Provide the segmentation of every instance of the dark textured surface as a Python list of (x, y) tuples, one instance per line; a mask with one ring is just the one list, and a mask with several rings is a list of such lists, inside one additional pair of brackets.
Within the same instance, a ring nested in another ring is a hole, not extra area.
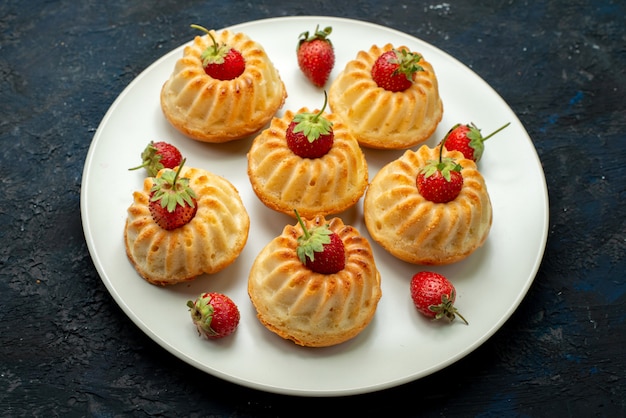
[[(413, 2), (326, 0), (282, 4), (271, 1), (29, 1), (4, 0), (0, 5), (0, 134), (1, 141), (0, 260), (0, 416), (177, 416), (286, 417), (302, 411), (319, 416), (345, 409), (357, 416), (410, 414), (428, 416), (626, 417), (626, 282), (626, 172), (624, 168), (626, 153), (626, 6), (621, 1), (511, 1)], [(473, 69), (502, 95), (528, 130), (544, 166), (550, 197), (550, 230), (545, 256), (533, 286), (517, 311), (493, 338), (461, 361), (422, 380), (380, 392), (343, 398), (299, 398), (265, 393), (230, 384), (196, 370), (159, 347), (127, 318), (106, 290), (91, 262), (81, 225), (79, 201), (83, 164), (93, 133), (113, 100), (139, 73), (161, 55), (189, 40), (188, 24), (201, 16), (204, 25), (218, 28), (250, 20), (287, 15), (333, 15), (371, 21), (412, 34), (448, 52)]]

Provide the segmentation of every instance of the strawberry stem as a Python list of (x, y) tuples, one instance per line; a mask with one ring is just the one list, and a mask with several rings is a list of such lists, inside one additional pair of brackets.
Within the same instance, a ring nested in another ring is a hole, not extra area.
[(182, 170), (182, 166), (183, 168), (185, 161), (186, 163), (186, 158), (184, 158), (181, 162), (175, 175), (174, 179), (172, 183), (172, 188), (175, 189), (176, 183)]
[(446, 141), (449, 135), (446, 135), (442, 141), (441, 142), (439, 152), (439, 164), (443, 163), (442, 162), (442, 159), (443, 149)]
[(193, 24), (189, 26), (193, 27), (192, 28), (200, 30), (206, 33), (211, 39), (213, 43), (213, 47), (215, 52), (219, 51), (219, 46), (215, 39), (211, 33), (208, 29), (199, 25)]
[(202, 64), (206, 72), (206, 67), (211, 64), (223, 64), (225, 56), (227, 55), (231, 48), (226, 45), (219, 45), (215, 38), (209, 30), (199, 25), (192, 24), (191, 27), (202, 31), (206, 33), (210, 38), (212, 42), (212, 46), (207, 46), (201, 55)]
[(450, 305), (449, 306), (449, 311), (451, 315), (452, 320), (456, 314), (457, 315), (464, 321), (466, 325), (469, 325), (468, 321), (463, 317), (453, 305), (452, 300), (456, 300), (456, 293), (455, 289), (453, 289), (450, 296), (449, 301)]
[(293, 119), (296, 124), (293, 130), (294, 133), (302, 132), (311, 144), (322, 135), (329, 135), (332, 131), (332, 123), (322, 115), (327, 105), (328, 100), (326, 91), (324, 91), (324, 104), (320, 111), (315, 114), (308, 112), (304, 112), (296, 114)]
[(463, 317), (464, 316), (457, 311), (459, 310), (455, 310), (455, 314), (458, 316), (464, 321), (466, 325), (469, 325), (468, 321)]
[(295, 214), (298, 221), (303, 230), (305, 237), (307, 240), (310, 238), (310, 234), (306, 227), (297, 210), (295, 208), (294, 210)]
[(150, 161), (145, 161), (144, 163), (138, 166), (130, 168), (127, 170), (132, 171), (137, 170), (145, 167), (149, 165), (150, 163)]
[(195, 29), (201, 30), (201, 31), (205, 32), (205, 33), (210, 35), (210, 31), (206, 28), (202, 26), (194, 24), (191, 24), (190, 26)]
[(319, 118), (323, 113), (327, 105), (327, 103), (328, 99), (326, 90), (324, 90), (324, 102), (322, 107), (320, 111), (314, 116), (313, 121), (313, 122), (317, 122)]
[(504, 129), (510, 125), (510, 122), (507, 123), (496, 130), (487, 136), (483, 138), (483, 142), (484, 141), (493, 136)]

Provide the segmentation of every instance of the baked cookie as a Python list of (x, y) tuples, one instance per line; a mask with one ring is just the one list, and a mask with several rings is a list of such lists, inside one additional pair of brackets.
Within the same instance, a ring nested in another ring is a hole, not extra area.
[(281, 337), (302, 346), (321, 347), (339, 344), (356, 336), (371, 322), (381, 296), (380, 277), (369, 242), (353, 227), (344, 224), (337, 216), (328, 222), (320, 216), (310, 220), (302, 219), (308, 230), (328, 223), (328, 228), (339, 235), (345, 247), (345, 265), (343, 269), (333, 274), (316, 273), (305, 266), (297, 255), (298, 239), (304, 232), (299, 224), (285, 226), (281, 234), (272, 240), (257, 256), (249, 273), (248, 292), (261, 324)]
[[(185, 135), (198, 141), (218, 143), (239, 139), (254, 134), (264, 127), (284, 103), (287, 93), (279, 74), (262, 46), (243, 33), (234, 33), (228, 30), (217, 32), (211, 30), (209, 35), (195, 37), (192, 43), (184, 48), (183, 57), (177, 61), (170, 77), (161, 88), (160, 101), (163, 114), (172, 125)], [(242, 74), (232, 79), (223, 80), (212, 77), (205, 72), (202, 54), (214, 44), (211, 35), (219, 45), (225, 45), (239, 51), (245, 62), (245, 68)]]
[(435, 265), (450, 264), (466, 258), (485, 242), (492, 224), (492, 206), (484, 179), (472, 160), (465, 159), (459, 151), (443, 151), (443, 156), (452, 158), (462, 166), (463, 185), (459, 195), (452, 201), (445, 203), (434, 203), (426, 199), (419, 193), (416, 183), (418, 173), (428, 162), (439, 158), (439, 148), (433, 148), (423, 145), (416, 151), (408, 150), (398, 159), (389, 163), (380, 170), (373, 179), (365, 195), (364, 202), (364, 218), (366, 226), (373, 239), (391, 254), (400, 259), (414, 264)]
[[(167, 230), (158, 225), (153, 218), (150, 209), (150, 194), (156, 179), (151, 177), (145, 178), (142, 190), (133, 192), (133, 202), (127, 210), (127, 219), (124, 231), (124, 239), (127, 255), (139, 274), (149, 282), (158, 285), (169, 285), (191, 280), (204, 273), (216, 273), (229, 265), (239, 256), (247, 241), (250, 222), (249, 217), (237, 190), (228, 180), (200, 168), (182, 168), (180, 177), (189, 178), (189, 185), (196, 195), (196, 212), (191, 221), (180, 227), (171, 230)], [(162, 169), (156, 177), (161, 177), (167, 169)]]
[(248, 154), (248, 175), (254, 192), (265, 205), (274, 210), (293, 216), (295, 208), (304, 218), (338, 213), (351, 207), (363, 196), (368, 183), (368, 173), (366, 160), (360, 146), (341, 119), (334, 114), (323, 114), (332, 124), (334, 135), (333, 145), (326, 154), (318, 158), (303, 158), (293, 152), (289, 147), (286, 140), (287, 131), (296, 114), (310, 113), (306, 107), (295, 112), (287, 110), (283, 116), (273, 118), (269, 127), (259, 134), (254, 140)]
[(432, 134), (441, 120), (443, 112), (443, 105), (439, 94), (437, 78), (431, 64), (422, 57), (417, 63), (421, 69), (413, 73), (412, 83), (405, 91), (391, 91), (379, 86), (372, 76), (372, 70), (377, 59), (385, 53), (395, 49), (409, 51), (405, 46), (395, 48), (390, 43), (381, 47), (374, 45), (367, 51), (359, 51), (355, 59), (348, 62), (343, 70), (332, 83), (329, 92), (329, 104), (333, 113), (337, 113), (345, 122), (354, 136), (362, 146), (379, 149), (405, 149), (426, 141)]

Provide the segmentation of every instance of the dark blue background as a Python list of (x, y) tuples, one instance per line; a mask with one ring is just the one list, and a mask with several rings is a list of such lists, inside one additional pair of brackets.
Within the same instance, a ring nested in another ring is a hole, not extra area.
[[(485, 0), (478, 5), (471, 1), (424, 2), (320, 0), (282, 2), (266, 1), (30, 1), (4, 0), (0, 5), (0, 244), (0, 416), (261, 416), (326, 415), (346, 410), (353, 415), (452, 417), (458, 416), (607, 417), (626, 416), (625, 294), (626, 204), (626, 100), (626, 6), (621, 1), (548, 0), (533, 2)], [(153, 61), (189, 39), (188, 23), (200, 20), (204, 26), (218, 28), (256, 19), (292, 15), (333, 15), (370, 21), (409, 33), (446, 51), (476, 71), (509, 103), (529, 132), (543, 164), (550, 195), (550, 231), (544, 260), (528, 295), (508, 322), (485, 344), (454, 365), (421, 380), (385, 391), (343, 398), (313, 399), (269, 394), (233, 385), (194, 369), (163, 350), (128, 319), (107, 292), (91, 262), (81, 227), (79, 200), (84, 159), (100, 120), (120, 92)]]

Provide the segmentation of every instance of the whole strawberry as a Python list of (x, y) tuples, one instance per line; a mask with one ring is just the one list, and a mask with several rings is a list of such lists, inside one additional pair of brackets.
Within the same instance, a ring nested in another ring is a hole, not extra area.
[(190, 311), (192, 320), (198, 331), (199, 335), (206, 337), (208, 339), (217, 339), (225, 337), (233, 333), (236, 329), (240, 320), (240, 313), (235, 303), (227, 296), (223, 294), (214, 292), (212, 293), (203, 293), (193, 301), (190, 300), (186, 303)]
[(332, 148), (334, 141), (334, 134), (332, 128), (332, 123), (322, 115), (327, 103), (327, 96), (325, 91), (325, 100), (322, 109), (317, 113), (304, 112), (296, 114), (286, 131), (286, 142), (291, 151), (303, 158), (318, 158), (324, 156)]
[(388, 91), (397, 92), (403, 91), (411, 87), (415, 73), (424, 69), (418, 64), (422, 57), (420, 54), (411, 52), (404, 49), (393, 49), (384, 53), (376, 59), (371, 71), (372, 77), (378, 86)]
[(163, 141), (155, 142), (151, 141), (142, 152), (141, 156), (142, 160), (142, 165), (128, 169), (131, 170), (136, 170), (144, 167), (150, 177), (154, 177), (161, 169), (166, 168), (172, 169), (178, 166), (182, 160), (182, 156), (179, 150), (173, 145)]
[(511, 123), (507, 123), (496, 130), (484, 138), (479, 129), (472, 123), (470, 124), (455, 124), (452, 128), (444, 137), (446, 149), (460, 151), (468, 159), (478, 162), (482, 157), (484, 150), (484, 142), (488, 139), (507, 127)]
[(432, 160), (428, 161), (426, 165), (419, 170), (416, 180), (416, 184), (419, 192), (425, 199), (435, 203), (446, 203), (455, 199), (459, 194), (463, 186), (462, 166), (456, 163), (454, 159), (448, 157), (442, 158), (443, 145), (439, 147), (439, 161)]
[(183, 160), (177, 170), (166, 169), (162, 172), (160, 177), (155, 177), (150, 196), (149, 209), (153, 219), (160, 227), (166, 230), (172, 230), (180, 227), (191, 221), (195, 215), (197, 210), (197, 204), (195, 192), (189, 185), (189, 179), (185, 178), (179, 178), (180, 173), (185, 161)]
[(345, 247), (343, 242), (337, 234), (329, 229), (328, 225), (324, 225), (308, 230), (297, 211), (295, 211), (296, 217), (303, 230), (303, 234), (298, 239), (297, 255), (302, 263), (308, 268), (316, 273), (327, 274), (333, 274), (342, 270), (345, 266)]
[(245, 61), (242, 55), (239, 51), (224, 44), (218, 44), (209, 30), (201, 26), (192, 24), (191, 27), (198, 29), (208, 34), (211, 39), (213, 44), (205, 49), (201, 56), (204, 69), (206, 74), (213, 78), (220, 80), (231, 80), (241, 75), (245, 69)]
[(327, 81), (335, 63), (335, 56), (333, 44), (328, 37), (332, 31), (332, 27), (327, 27), (323, 30), (319, 30), (319, 24), (314, 32), (310, 37), (308, 31), (304, 32), (300, 34), (297, 48), (297, 58), (299, 67), (306, 77), (317, 87), (323, 87)]
[(456, 295), (456, 290), (450, 281), (444, 276), (435, 272), (423, 271), (415, 274), (412, 278), (410, 285), (410, 291), (412, 299), (418, 311), (430, 318), (439, 319), (446, 317), (450, 321), (454, 320), (457, 314), (467, 325), (468, 323), (466, 320), (457, 310), (454, 306)]

